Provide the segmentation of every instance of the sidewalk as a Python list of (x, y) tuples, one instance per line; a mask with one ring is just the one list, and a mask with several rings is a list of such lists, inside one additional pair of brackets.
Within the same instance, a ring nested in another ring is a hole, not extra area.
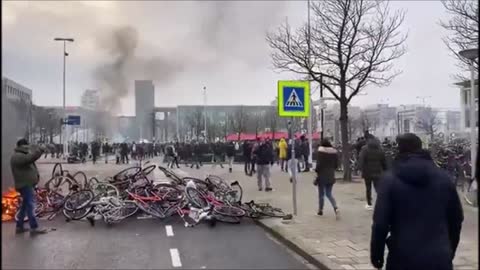
[[(318, 208), (317, 188), (313, 184), (314, 173), (300, 173), (297, 188), (297, 202), (298, 214), (289, 224), (279, 219), (264, 219), (260, 221), (262, 225), (285, 241), (295, 249), (301, 249), (302, 253), (315, 260), (316, 265), (331, 269), (373, 269), (370, 263), (369, 248), (371, 229), (371, 222), (373, 211), (368, 211), (364, 209), (366, 202), (364, 193), (365, 188), (363, 182), (346, 183), (338, 180), (334, 187), (333, 192), (341, 213), (341, 219), (337, 221), (332, 208), (328, 200), (325, 201), (324, 216), (315, 215)], [(269, 193), (257, 191), (256, 177), (247, 177), (243, 172), (243, 167), (236, 165), (233, 173), (229, 174), (227, 169), (216, 168), (210, 173), (225, 176), (225, 179), (238, 180), (242, 185), (244, 192), (244, 201), (254, 200), (271, 203), (273, 206), (282, 208), (285, 212), (292, 213), (292, 190), (287, 173), (282, 173), (276, 165), (272, 170), (272, 184), (274, 191)], [(465, 217), (462, 230), (461, 239), (454, 262), (455, 269), (478, 269), (478, 210), (467, 205), (463, 205)], [(193, 175), (202, 173), (195, 170), (185, 170)]]

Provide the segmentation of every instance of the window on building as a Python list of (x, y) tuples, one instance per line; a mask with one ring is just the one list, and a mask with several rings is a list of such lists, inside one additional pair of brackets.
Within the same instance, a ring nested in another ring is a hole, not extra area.
[(407, 119), (405, 119), (404, 122), (404, 133), (409, 133), (410, 131), (410, 121)]
[(464, 105), (468, 105), (469, 104), (468, 100), (469, 102), (469, 92), (470, 92), (469, 90), (465, 90), (463, 93), (464, 97), (463, 95)]
[(470, 114), (469, 109), (466, 109), (465, 112), (465, 127), (468, 128), (470, 127)]

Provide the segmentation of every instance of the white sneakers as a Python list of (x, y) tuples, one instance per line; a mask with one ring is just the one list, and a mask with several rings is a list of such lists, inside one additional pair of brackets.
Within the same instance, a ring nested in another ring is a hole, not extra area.
[(366, 206), (365, 204), (365, 209), (367, 210), (371, 210), (369, 211), (373, 210), (373, 206), (367, 204)]

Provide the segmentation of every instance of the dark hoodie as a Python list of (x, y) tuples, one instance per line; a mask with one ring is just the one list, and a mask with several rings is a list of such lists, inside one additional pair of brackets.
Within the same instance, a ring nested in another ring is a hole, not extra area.
[(394, 162), (392, 170), (386, 173), (382, 180), (375, 207), (373, 219), (371, 242), (371, 260), (373, 265), (378, 268), (382, 266), (385, 246), (387, 244), (389, 252), (387, 260), (387, 270), (400, 269), (425, 269), (448, 270), (453, 269), (452, 262), (459, 242), (461, 227), (463, 220), (463, 210), (455, 186), (444, 172), (435, 166), (428, 152), (423, 150), (416, 153), (406, 154), (401, 154)]
[(380, 143), (376, 138), (370, 138), (365, 146), (363, 146), (359, 156), (359, 167), (362, 172), (362, 177), (366, 179), (379, 179), (384, 171), (387, 169), (386, 162), (385, 154), (381, 148)]

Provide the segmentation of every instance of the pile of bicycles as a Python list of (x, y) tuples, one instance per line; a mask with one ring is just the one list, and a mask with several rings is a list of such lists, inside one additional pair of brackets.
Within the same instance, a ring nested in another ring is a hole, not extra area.
[[(52, 178), (46, 182), (45, 187), (36, 189), (37, 199), (37, 210), (35, 214), (40, 217), (47, 215), (50, 220), (60, 211), (65, 217), (67, 222), (79, 220), (88, 220), (93, 227), (97, 220), (102, 220), (109, 225), (117, 223), (136, 215), (142, 215), (153, 218), (162, 219), (178, 216), (184, 221), (186, 226), (194, 226), (204, 220), (211, 225), (215, 225), (217, 221), (228, 223), (240, 223), (243, 217), (255, 218), (270, 217), (290, 217), (280, 209), (272, 207), (268, 204), (254, 202), (242, 203), (243, 189), (237, 181), (230, 183), (218, 176), (209, 175), (202, 179), (190, 177), (180, 177), (171, 170), (148, 162), (141, 166), (136, 166), (124, 169), (112, 177), (108, 177), (102, 181), (95, 178), (88, 179), (82, 171), (72, 174), (62, 168), (60, 164), (56, 164), (52, 173)], [(152, 173), (156, 168), (164, 173), (169, 181), (158, 183), (152, 177)]]

